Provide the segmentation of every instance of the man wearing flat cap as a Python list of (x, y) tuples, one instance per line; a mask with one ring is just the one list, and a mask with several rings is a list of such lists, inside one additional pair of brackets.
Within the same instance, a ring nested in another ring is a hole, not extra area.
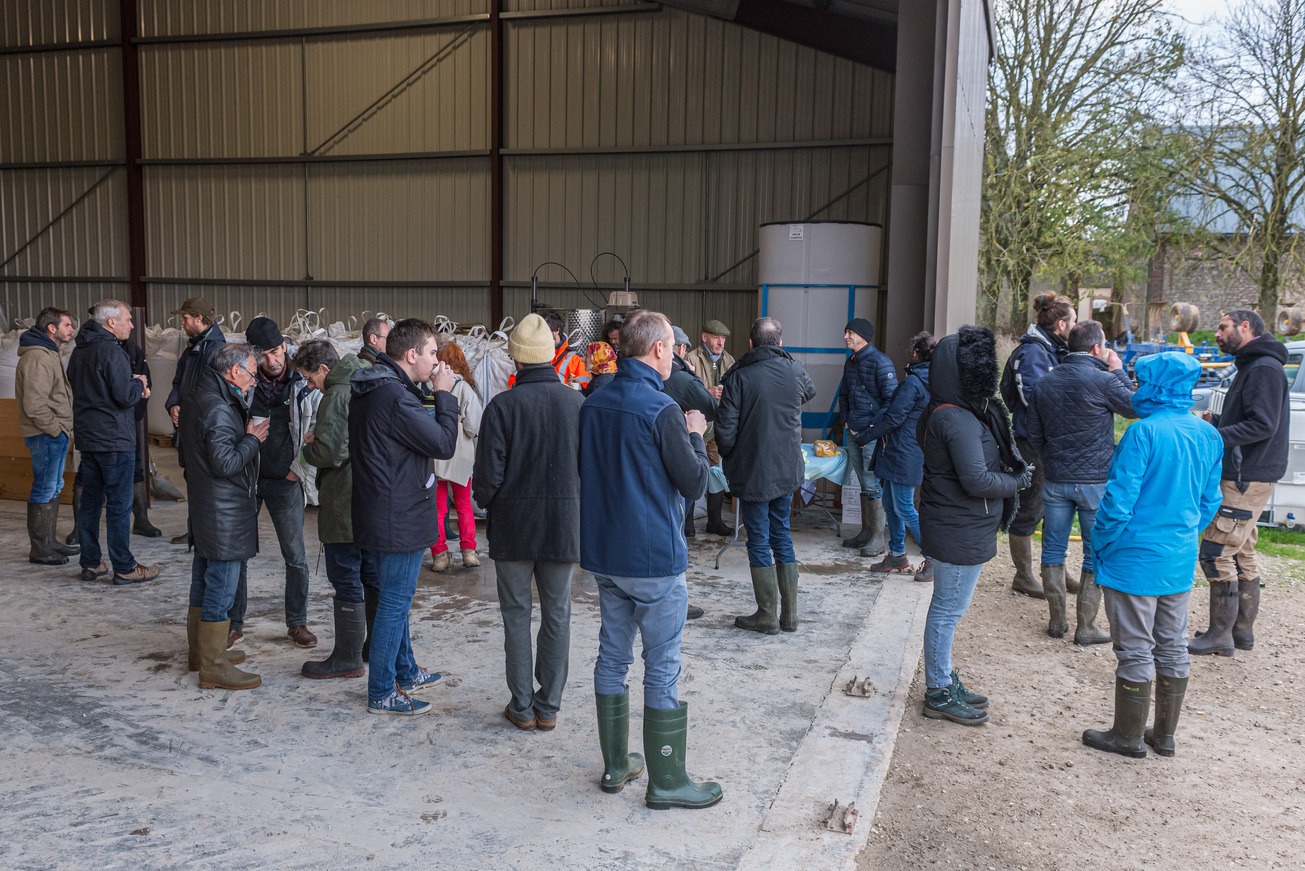
[[(178, 360), (170, 391), (165, 403), (175, 430), (174, 445), (178, 448), (179, 462), (185, 468), (184, 449), (180, 434), (180, 420), (181, 406), (210, 364), (217, 351), (227, 341), (216, 321), (216, 312), (212, 304), (202, 297), (191, 297), (171, 313), (179, 316), (181, 328), (188, 338), (188, 345)], [(189, 540), (189, 530), (173, 538), (172, 544), (186, 544)]]
[[(259, 471), (257, 485), (257, 505), (260, 510), (265, 505), (273, 523), (285, 565), (285, 617), (289, 638), (300, 648), (314, 648), (319, 641), (306, 625), (309, 576), (303, 536), (305, 501), (299, 461), (303, 445), (304, 422), (301, 418), (299, 391), (305, 384), (301, 374), (288, 364), (285, 340), (277, 324), (268, 317), (258, 317), (250, 322), (246, 332), (246, 341), (261, 353), (250, 406), (250, 419), (255, 422), (267, 421), (268, 433), (259, 450)], [(241, 576), (231, 617), (231, 631), (242, 634), (247, 598), (246, 578)]]
[(895, 369), (890, 359), (873, 345), (874, 327), (866, 318), (855, 318), (846, 325), (844, 335), (845, 344), (851, 353), (845, 363), (839, 402), (840, 414), (847, 433), (846, 443), (849, 464), (855, 471), (861, 486), (862, 529), (853, 537), (843, 541), (844, 547), (859, 548), (862, 556), (875, 556), (887, 549), (886, 517), (882, 504), (882, 487), (873, 470), (874, 444), (869, 437), (869, 431), (883, 409), (888, 405), (897, 386)]
[[(719, 402), (723, 391), (721, 380), (736, 361), (725, 349), (725, 342), (731, 332), (720, 320), (712, 319), (703, 324), (700, 339), (702, 345), (684, 355), (684, 360), (692, 371), (700, 378), (714, 400)], [(707, 493), (708, 520), (705, 532), (726, 536), (732, 535), (734, 531), (724, 523), (721, 517), (725, 493)], [(706, 446), (709, 460), (712, 465), (719, 465), (721, 461), (713, 430), (710, 425), (707, 433)]]

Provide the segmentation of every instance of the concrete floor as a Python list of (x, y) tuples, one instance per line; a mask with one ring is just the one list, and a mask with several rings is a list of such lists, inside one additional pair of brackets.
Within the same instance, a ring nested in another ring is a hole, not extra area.
[[(167, 539), (183, 528), (187, 504), (156, 503), (152, 516), (164, 539), (131, 538), (138, 559), (164, 567), (159, 581), (125, 588), (76, 580), (76, 564), (51, 569), (27, 564), (23, 503), (0, 502), (0, 662), (0, 702), (7, 745), (0, 766), (0, 865), (6, 868), (281, 868), (416, 867), (434, 862), (441, 868), (822, 868), (850, 867), (865, 841), (918, 655), (928, 588), (903, 575), (873, 576), (839, 543), (828, 520), (809, 510), (794, 520), (796, 550), (810, 570), (800, 576), (801, 627), (769, 638), (733, 628), (733, 615), (754, 608), (744, 551), (732, 550), (712, 569), (718, 543), (700, 537), (691, 547), (690, 598), (708, 613), (685, 629), (681, 698), (690, 703), (689, 771), (723, 783), (725, 799), (709, 811), (649, 811), (642, 803), (644, 779), (615, 796), (602, 794), (591, 679), (599, 619), (594, 578), (580, 571), (575, 579), (570, 676), (556, 732), (522, 733), (505, 722), (502, 641), (492, 566), (422, 574), (410, 622), (419, 663), (447, 674), (445, 685), (428, 694), (433, 714), (412, 719), (369, 716), (364, 680), (308, 682), (298, 674), (303, 660), (326, 656), (331, 646), (330, 603), (312, 509), (305, 527), (312, 578), (310, 625), (323, 641), (316, 651), (298, 650), (284, 635), (281, 566), (270, 521), (262, 517), (262, 555), (251, 563), (245, 668), (263, 675), (263, 687), (248, 692), (200, 691), (185, 665), (184, 617), (191, 559)], [(851, 835), (824, 831), (825, 807), (835, 799), (856, 801), (862, 817)], [(631, 673), (631, 749), (641, 749), (641, 667), (637, 661)], [(839, 689), (851, 678), (869, 676), (875, 688), (869, 699), (848, 697)], [(159, 468), (181, 487), (171, 450), (155, 450)]]

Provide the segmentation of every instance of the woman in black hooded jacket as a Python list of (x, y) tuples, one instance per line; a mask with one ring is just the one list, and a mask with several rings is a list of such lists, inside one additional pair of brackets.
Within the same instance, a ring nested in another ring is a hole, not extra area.
[(931, 357), (930, 404), (921, 416), (917, 431), (925, 460), (919, 512), (923, 554), (934, 562), (934, 589), (925, 629), (924, 649), (927, 687), (923, 715), (975, 726), (987, 721), (987, 698), (967, 690), (952, 667), (951, 656), (955, 628), (968, 609), (983, 564), (996, 555), (996, 532), (1008, 525), (1014, 513), (1017, 492), (1033, 475), (1015, 447), (1005, 406), (995, 396), (997, 381), (996, 341), (988, 328), (968, 326), (940, 340)]

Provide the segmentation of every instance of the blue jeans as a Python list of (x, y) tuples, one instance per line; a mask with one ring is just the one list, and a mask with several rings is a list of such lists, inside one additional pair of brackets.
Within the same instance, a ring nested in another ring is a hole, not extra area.
[(797, 562), (790, 534), (791, 495), (786, 495), (767, 502), (739, 501), (742, 520), (747, 533), (746, 547), (750, 566), (759, 567)]
[(956, 626), (969, 608), (983, 564), (964, 566), (954, 565), (933, 559), (934, 587), (925, 627), (924, 644), (925, 669), (927, 688), (934, 689), (951, 686), (952, 650)]
[(1062, 483), (1046, 481), (1043, 488), (1044, 513), (1041, 564), (1052, 566), (1065, 564), (1075, 511), (1079, 519), (1083, 548), (1082, 571), (1095, 572), (1095, 563), (1090, 544), (1097, 509), (1104, 495), (1105, 485)]
[[(260, 511), (265, 503), (275, 530), (286, 569), (284, 608), (287, 627), (306, 625), (309, 576), (303, 537), (304, 507), (302, 484), (298, 481), (263, 479), (258, 482), (257, 495), (257, 506)], [(247, 602), (247, 586), (246, 573), (242, 574), (231, 616), (233, 627), (240, 628), (244, 624)]]
[(409, 615), (423, 559), (428, 550), (424, 549), (400, 553), (374, 552), (379, 579), (379, 600), (373, 626), (368, 675), (368, 697), (370, 702), (379, 702), (396, 691), (396, 682), (407, 683), (415, 679), (418, 671), (411, 645), (409, 626)]
[(132, 571), (137, 563), (130, 549), (130, 529), (132, 520), (134, 451), (114, 452), (82, 452), (79, 473), (83, 490), (77, 521), (81, 549), (80, 566), (95, 569), (102, 559), (99, 537), (101, 505), (105, 506), (107, 516), (106, 533), (110, 561), (114, 572), (126, 574)]
[(193, 558), (189, 606), (202, 608), (201, 620), (205, 622), (226, 622), (232, 605), (239, 580), (243, 573), (245, 561), (241, 560), (228, 561), (208, 560), (196, 553)]
[(642, 635), (644, 670), (644, 702), (646, 707), (661, 710), (673, 710), (679, 707), (677, 685), (681, 671), (680, 654), (688, 601), (685, 574), (673, 576), (636, 578), (595, 575), (599, 593), (601, 619), (598, 654), (594, 669), (595, 692), (602, 695), (619, 695), (625, 691), (628, 669), (633, 660), (633, 645), (636, 629)]
[(883, 480), (884, 491), (883, 506), (885, 513), (889, 535), (889, 550), (892, 555), (899, 556), (905, 555), (905, 534), (909, 531), (918, 547), (921, 538), (918, 513), (914, 505), (915, 488), (909, 485)]
[(326, 543), (324, 547), (327, 578), (335, 590), (337, 600), (346, 604), (357, 604), (364, 602), (363, 587), (376, 588), (378, 583), (376, 563), (373, 553), (362, 550), (352, 543)]
[(65, 463), (69, 441), (67, 433), (62, 433), (58, 436), (43, 434), (23, 438), (31, 456), (33, 471), (33, 483), (29, 498), (29, 503), (40, 504), (49, 502), (58, 497), (62, 489)]
[(850, 433), (846, 439), (847, 462), (850, 469), (854, 470), (860, 483), (863, 495), (868, 499), (875, 500), (882, 498), (882, 484), (871, 468), (871, 463), (873, 458), (874, 446), (873, 442), (863, 447), (856, 445)]

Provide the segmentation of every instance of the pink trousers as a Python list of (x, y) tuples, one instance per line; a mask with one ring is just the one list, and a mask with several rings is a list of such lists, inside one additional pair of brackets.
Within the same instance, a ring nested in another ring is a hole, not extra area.
[(464, 486), (441, 480), (436, 483), (436, 500), (438, 508), (438, 528), (439, 540), (431, 549), (432, 554), (447, 552), (448, 548), (445, 536), (445, 523), (448, 511), (448, 488), (452, 489), (454, 505), (457, 515), (461, 550), (475, 550), (477, 546), (475, 519), (472, 506), (470, 479)]

